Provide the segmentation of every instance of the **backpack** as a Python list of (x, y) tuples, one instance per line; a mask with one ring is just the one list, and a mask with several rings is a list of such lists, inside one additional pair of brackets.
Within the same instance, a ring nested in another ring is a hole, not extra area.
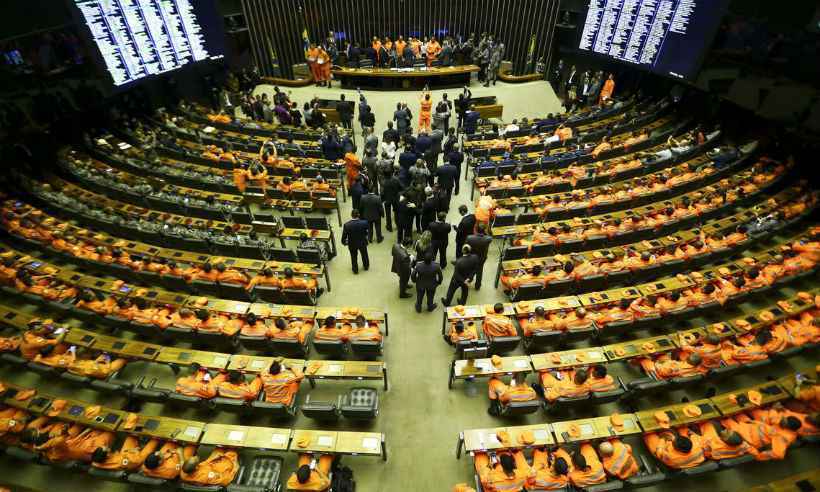
[(353, 478), (353, 473), (351, 469), (345, 466), (338, 466), (333, 472), (333, 476), (331, 484), (331, 490), (334, 492), (355, 492), (355, 482)]

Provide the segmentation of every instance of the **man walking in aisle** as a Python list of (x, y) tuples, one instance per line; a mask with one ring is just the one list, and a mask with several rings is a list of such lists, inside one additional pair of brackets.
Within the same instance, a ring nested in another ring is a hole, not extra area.
[(456, 291), (460, 288), (461, 292), (459, 302), (460, 306), (466, 304), (468, 293), (469, 284), (475, 276), (479, 263), (478, 257), (474, 254), (472, 254), (470, 246), (465, 244), (462, 249), (462, 256), (457, 259), (454, 264), (454, 271), (445, 297), (441, 298), (441, 301), (445, 307), (449, 306)]
[(440, 267), (437, 263), (433, 261), (432, 254), (427, 254), (422, 262), (418, 262), (413, 270), (411, 278), (416, 285), (417, 296), (415, 310), (420, 313), (423, 299), (426, 294), (427, 297), (427, 308), (428, 312), (432, 312), (437, 306), (434, 302), (435, 292), (443, 280), (442, 272)]
[(365, 271), (369, 270), (368, 242), (367, 238), (369, 226), (367, 221), (359, 218), (359, 211), (354, 209), (351, 213), (351, 220), (344, 224), (341, 241), (343, 245), (348, 246), (351, 258), (352, 270), (354, 274), (358, 274), (358, 256), (360, 253), (362, 257), (362, 261)]
[(466, 244), (469, 245), (473, 253), (478, 258), (478, 264), (476, 272), (476, 279), (475, 286), (476, 290), (480, 290), (481, 286), (484, 265), (486, 261), (490, 245), (492, 242), (492, 237), (486, 234), (486, 232), (484, 224), (479, 224), (476, 230), (476, 234), (469, 235), (466, 239)]

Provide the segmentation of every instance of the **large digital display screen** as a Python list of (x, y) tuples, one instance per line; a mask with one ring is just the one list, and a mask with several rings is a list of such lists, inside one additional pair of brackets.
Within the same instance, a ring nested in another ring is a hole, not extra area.
[(166, 73), (192, 63), (224, 57), (224, 36), (221, 18), (218, 14), (213, 0), (72, 0), (80, 17), (86, 26), (92, 42), (96, 46), (105, 68), (116, 87), (122, 87), (150, 76)]
[(730, 0), (590, 0), (585, 22), (580, 38), (579, 49), (625, 62), (663, 75), (681, 79), (691, 80), (696, 77), (704, 56), (714, 37)]

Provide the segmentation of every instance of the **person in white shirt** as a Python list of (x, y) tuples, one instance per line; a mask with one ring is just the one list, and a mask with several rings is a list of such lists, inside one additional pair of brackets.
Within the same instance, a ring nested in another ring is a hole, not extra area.
[(515, 132), (519, 130), (521, 128), (519, 128), (517, 119), (514, 119), (511, 124), (507, 125), (503, 130), (500, 135), (504, 135), (509, 132)]
[(392, 141), (382, 141), (380, 145), (380, 154), (386, 154), (388, 159), (393, 160), (395, 159), (396, 151), (397, 150), (396, 143)]

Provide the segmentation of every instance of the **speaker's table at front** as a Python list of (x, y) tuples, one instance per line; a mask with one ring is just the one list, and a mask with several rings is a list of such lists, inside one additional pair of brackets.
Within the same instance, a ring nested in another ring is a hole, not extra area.
[(442, 87), (458, 87), (470, 84), (471, 73), (480, 71), (477, 65), (461, 65), (463, 66), (439, 67), (378, 68), (358, 68), (336, 67), (332, 72), (334, 77), (340, 80), (343, 87), (353, 88), (358, 87), (364, 87), (390, 89), (421, 89), (426, 85), (431, 88)]

